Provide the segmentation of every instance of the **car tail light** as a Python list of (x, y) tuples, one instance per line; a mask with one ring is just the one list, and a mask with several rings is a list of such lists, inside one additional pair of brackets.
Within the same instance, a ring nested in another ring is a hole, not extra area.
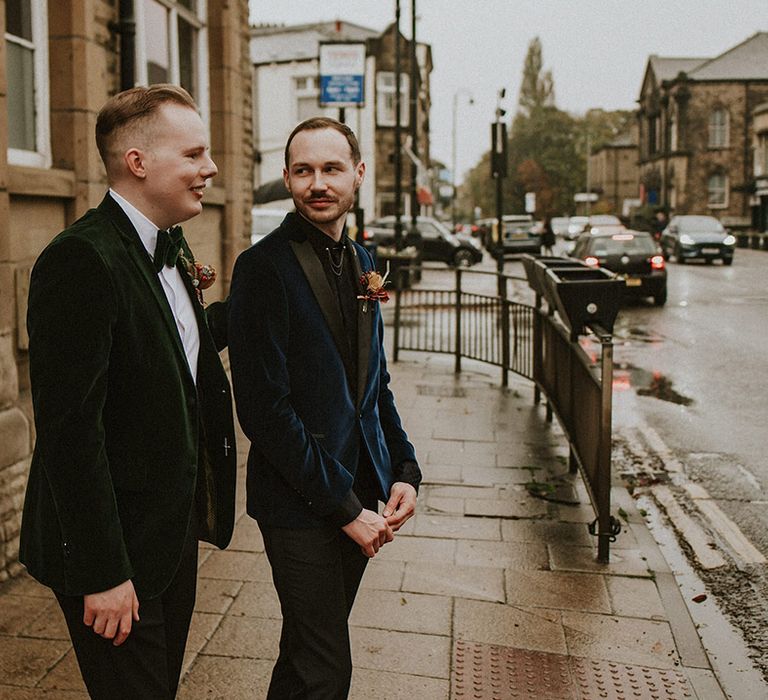
[(373, 239), (374, 235), (370, 230), (365, 230), (364, 228), (363, 233), (363, 239), (367, 241)]
[(665, 266), (664, 256), (660, 255), (653, 255), (650, 260), (651, 264), (651, 268), (657, 270), (663, 270)]
[(587, 256), (584, 260), (585, 264), (589, 266), (598, 267), (599, 265), (599, 260), (597, 257), (593, 256)]

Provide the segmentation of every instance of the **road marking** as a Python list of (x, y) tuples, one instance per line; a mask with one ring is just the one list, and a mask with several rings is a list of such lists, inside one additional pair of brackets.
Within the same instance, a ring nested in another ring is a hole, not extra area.
[[(663, 462), (665, 470), (673, 474), (675, 484), (684, 488), (696, 508), (709, 525), (732, 549), (736, 557), (746, 564), (762, 564), (768, 561), (764, 555), (750, 542), (733, 520), (724, 513), (702, 485), (689, 481), (680, 461), (675, 457), (655, 430), (649, 426), (641, 423), (638, 428), (652, 449)], [(690, 544), (703, 566), (697, 547), (703, 546), (701, 539), (695, 529), (689, 530), (690, 535), (697, 539), (697, 544), (690, 540), (688, 534), (684, 533), (682, 527), (678, 527), (681, 534)], [(680, 508), (681, 522), (687, 527), (695, 523)], [(673, 522), (676, 523), (665, 504), (662, 504)], [(674, 498), (671, 492), (666, 489), (670, 498)], [(667, 498), (667, 494), (662, 494), (662, 498)], [(655, 486), (652, 490), (656, 496)]]
[(657, 485), (650, 488), (651, 492), (658, 503), (663, 507), (675, 528), (691, 547), (702, 568), (707, 569), (715, 569), (726, 565), (726, 561), (714, 547), (714, 543), (710, 540), (705, 532), (681, 507), (668, 487)]
[(685, 488), (696, 506), (713, 527), (730, 545), (740, 559), (749, 564), (764, 564), (768, 560), (751, 543), (745, 536), (738, 527), (720, 508), (711, 498), (706, 489), (698, 485), (688, 484)]
[(683, 473), (682, 466), (666, 445), (662, 439), (655, 430), (646, 424), (640, 424), (638, 428), (645, 438), (650, 448), (654, 451), (664, 464), (665, 470), (671, 473)]

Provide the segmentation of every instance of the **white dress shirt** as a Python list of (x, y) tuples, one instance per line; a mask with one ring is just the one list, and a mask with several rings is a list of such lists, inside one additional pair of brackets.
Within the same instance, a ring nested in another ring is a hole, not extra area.
[[(179, 270), (164, 265), (158, 275), (177, 326), (192, 377), (196, 381), (197, 362), (199, 350), (199, 331), (191, 299), (184, 284)], [(110, 188), (109, 193), (127, 215), (137, 232), (149, 256), (153, 259), (157, 237), (158, 227), (122, 196)]]

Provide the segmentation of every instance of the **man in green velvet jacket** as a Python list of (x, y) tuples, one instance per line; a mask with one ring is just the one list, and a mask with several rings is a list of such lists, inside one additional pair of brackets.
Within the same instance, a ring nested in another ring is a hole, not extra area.
[(165, 230), (200, 213), (206, 182), (218, 172), (209, 155), (206, 131), (190, 95), (174, 85), (130, 89), (110, 99), (99, 114), (95, 133), (111, 189), (100, 204), (56, 237), (41, 254), (31, 275), (28, 314), (30, 372), (37, 438), (24, 507), (20, 557), (34, 577), (54, 590), (65, 616), (85, 682), (93, 698), (174, 698), (195, 597), (198, 538), (225, 548), (233, 530), (236, 457), (229, 383), (219, 358), (210, 317), (218, 307), (203, 308), (201, 290), (209, 284), (212, 271), (196, 263), (179, 229)]

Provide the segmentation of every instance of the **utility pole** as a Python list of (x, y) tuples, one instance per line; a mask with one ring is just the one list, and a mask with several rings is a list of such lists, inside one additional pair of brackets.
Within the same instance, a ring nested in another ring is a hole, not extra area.
[(586, 216), (590, 215), (591, 202), (590, 201), (590, 191), (591, 169), (590, 159), (591, 151), (591, 134), (589, 130), (587, 130), (586, 141), (586, 201), (585, 206)]
[[(497, 264), (497, 271), (499, 275), (503, 274), (504, 268), (503, 243), (503, 227), (502, 223), (503, 211), (503, 179), (507, 173), (507, 142), (505, 125), (501, 118), (507, 113), (500, 105), (506, 94), (505, 88), (501, 88), (497, 93), (497, 102), (495, 114), (495, 121), (492, 125), (492, 142), (491, 157), (492, 175), (495, 179), (496, 189), (496, 234), (495, 249)], [(499, 286), (504, 282), (499, 276)]]
[[(417, 16), (416, 11), (416, 0), (412, 0), (411, 25), (411, 43), (410, 60), (411, 64), (410, 83), (410, 115), (411, 148), (414, 155), (417, 159), (419, 155), (418, 120), (418, 96), (420, 75), (419, 70), (417, 52), (416, 27)], [(412, 158), (411, 165), (410, 200), (411, 204), (411, 223), (410, 232), (414, 238), (418, 232), (417, 219), (419, 212), (417, 189), (418, 166)]]
[(394, 186), (395, 206), (394, 210), (395, 216), (395, 247), (397, 251), (403, 250), (402, 219), (402, 186), (401, 133), (402, 129), (401, 120), (401, 93), (400, 89), (401, 75), (400, 17), (401, 15), (400, 0), (396, 0), (395, 21), (394, 29), (395, 35), (394, 53), (395, 57), (395, 129), (394, 140), (394, 165), (395, 179)]

